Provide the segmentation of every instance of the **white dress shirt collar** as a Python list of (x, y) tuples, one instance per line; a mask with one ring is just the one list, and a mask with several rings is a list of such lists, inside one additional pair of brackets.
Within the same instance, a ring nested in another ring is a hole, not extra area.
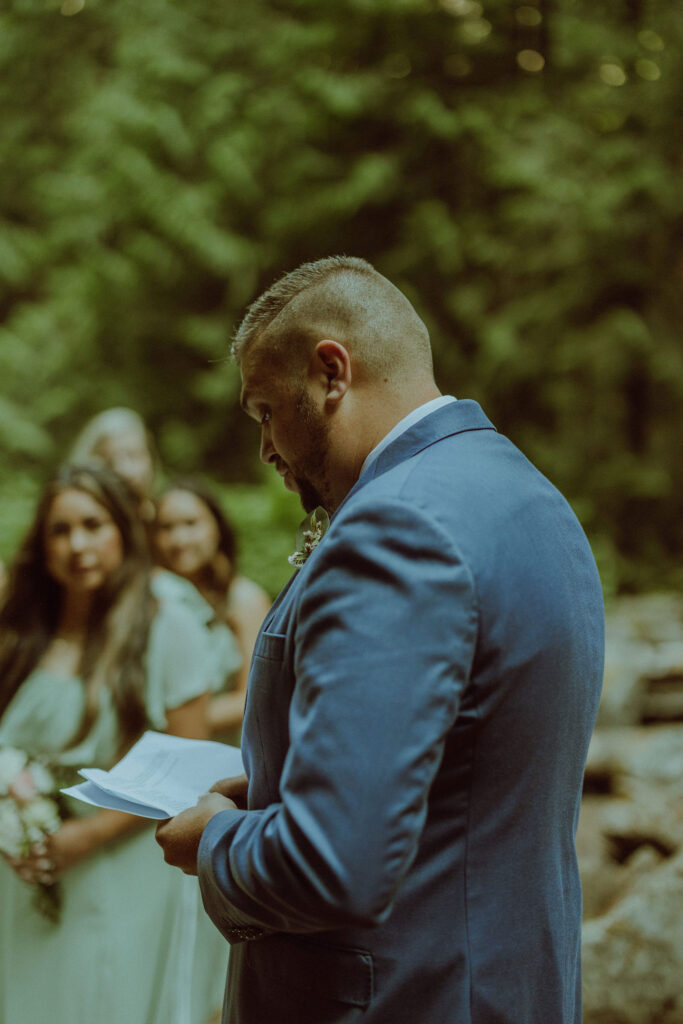
[(359, 476), (363, 474), (385, 448), (411, 427), (428, 415), (445, 405), (455, 402), (456, 398), (448, 394), (429, 401), (418, 407), (398, 422), (372, 450), (365, 459), (362, 465)]

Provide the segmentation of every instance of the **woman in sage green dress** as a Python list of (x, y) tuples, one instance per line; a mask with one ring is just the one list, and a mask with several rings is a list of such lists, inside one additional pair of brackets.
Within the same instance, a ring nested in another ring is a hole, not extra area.
[[(72, 464), (105, 466), (117, 474), (129, 489), (131, 499), (144, 528), (149, 544), (155, 524), (155, 497), (159, 474), (159, 460), (154, 440), (142, 417), (131, 408), (113, 406), (98, 413), (84, 425), (73, 444), (68, 460)], [(219, 694), (226, 689), (226, 681), (235, 682), (238, 691), (246, 687), (244, 657), (236, 637), (228, 627), (216, 630), (215, 608), (200, 595), (199, 589), (181, 572), (167, 571), (157, 566), (153, 573), (151, 583), (153, 595), (162, 603), (169, 599), (183, 603), (208, 630), (206, 634), (205, 657), (213, 663), (212, 691)], [(210, 728), (214, 732), (214, 718), (236, 713), (211, 700), (208, 711)], [(255, 599), (251, 592), (245, 596), (247, 605)], [(226, 527), (234, 541), (231, 529), (226, 522)], [(242, 599), (239, 607), (246, 604)]]
[[(67, 467), (46, 488), (30, 531), (11, 569), (0, 615), (0, 747), (16, 747), (60, 772), (62, 785), (71, 783), (79, 766), (110, 768), (146, 727), (196, 739), (205, 737), (210, 668), (205, 665), (205, 634), (195, 614), (169, 596), (161, 602), (154, 596), (143, 530), (118, 477), (104, 469)], [(62, 826), (19, 859), (0, 858), (0, 1023), (5, 1024), (201, 1024), (221, 1005), (227, 958), (226, 944), (201, 909), (196, 880), (165, 867), (150, 823), (122, 812), (95, 809), (72, 800)], [(38, 883), (55, 885), (61, 893), (61, 915), (56, 923), (40, 913), (34, 899)]]
[[(187, 479), (170, 483), (156, 501), (156, 517), (151, 527), (152, 548), (162, 566), (194, 587), (213, 611), (210, 623), (211, 650), (215, 666), (213, 693), (209, 706), (209, 726), (214, 737), (238, 746), (252, 652), (261, 624), (270, 606), (270, 598), (258, 584), (237, 572), (237, 546), (235, 532), (211, 491), (198, 480)], [(230, 657), (236, 641), (239, 654), (237, 665)]]

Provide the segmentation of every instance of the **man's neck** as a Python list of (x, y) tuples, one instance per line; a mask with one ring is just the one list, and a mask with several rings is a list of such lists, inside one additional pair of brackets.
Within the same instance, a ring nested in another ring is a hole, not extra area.
[(335, 485), (327, 511), (332, 514), (345, 498), (360, 476), (367, 457), (401, 420), (426, 403), (442, 396), (435, 383), (431, 382), (406, 394), (391, 392), (387, 394), (381, 392), (371, 399), (366, 395), (356, 415), (348, 421), (346, 445), (342, 440), (337, 451), (346, 455), (335, 474)]
[(389, 405), (385, 405), (379, 410), (376, 420), (372, 425), (373, 429), (365, 448), (361, 465), (370, 453), (399, 423), (417, 409), (429, 402), (443, 396), (435, 384), (424, 385), (419, 391), (411, 390), (410, 394), (403, 396), (396, 396), (397, 400)]

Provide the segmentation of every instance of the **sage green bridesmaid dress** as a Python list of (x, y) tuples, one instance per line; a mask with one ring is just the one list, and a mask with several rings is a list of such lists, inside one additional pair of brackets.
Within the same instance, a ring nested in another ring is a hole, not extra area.
[[(0, 1024), (203, 1024), (221, 1006), (229, 947), (202, 910), (197, 880), (165, 864), (150, 824), (144, 830), (104, 848), (68, 870), (61, 879), (63, 905), (59, 923), (52, 923), (34, 907), (32, 887), (21, 881), (0, 857)], [(85, 692), (80, 680), (37, 669), (24, 681), (0, 720), (0, 746), (14, 746), (70, 769), (88, 766), (111, 767), (121, 744), (116, 715), (108, 692), (102, 692), (98, 713), (89, 734), (76, 746), (71, 746), (82, 719)], [(167, 712), (211, 688), (214, 667), (207, 655), (206, 632), (196, 617), (182, 602), (163, 599), (151, 628), (147, 654), (146, 705), (151, 728), (164, 731)], [(74, 799), (70, 809), (78, 816), (97, 812)]]

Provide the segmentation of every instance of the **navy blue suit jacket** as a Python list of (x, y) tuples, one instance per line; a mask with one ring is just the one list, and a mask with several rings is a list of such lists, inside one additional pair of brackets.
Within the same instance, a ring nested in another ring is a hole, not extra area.
[(580, 887), (574, 841), (586, 752), (598, 705), (603, 665), (603, 608), (598, 574), (585, 535), (566, 501), (509, 440), (497, 433), (475, 402), (464, 400), (436, 410), (388, 446), (344, 500), (322, 542), (280, 595), (258, 638), (249, 683), (243, 745), (249, 783), (249, 811), (221, 811), (206, 827), (199, 850), (199, 877), (206, 911), (232, 945), (224, 1020), (238, 1024), (580, 1024)]

